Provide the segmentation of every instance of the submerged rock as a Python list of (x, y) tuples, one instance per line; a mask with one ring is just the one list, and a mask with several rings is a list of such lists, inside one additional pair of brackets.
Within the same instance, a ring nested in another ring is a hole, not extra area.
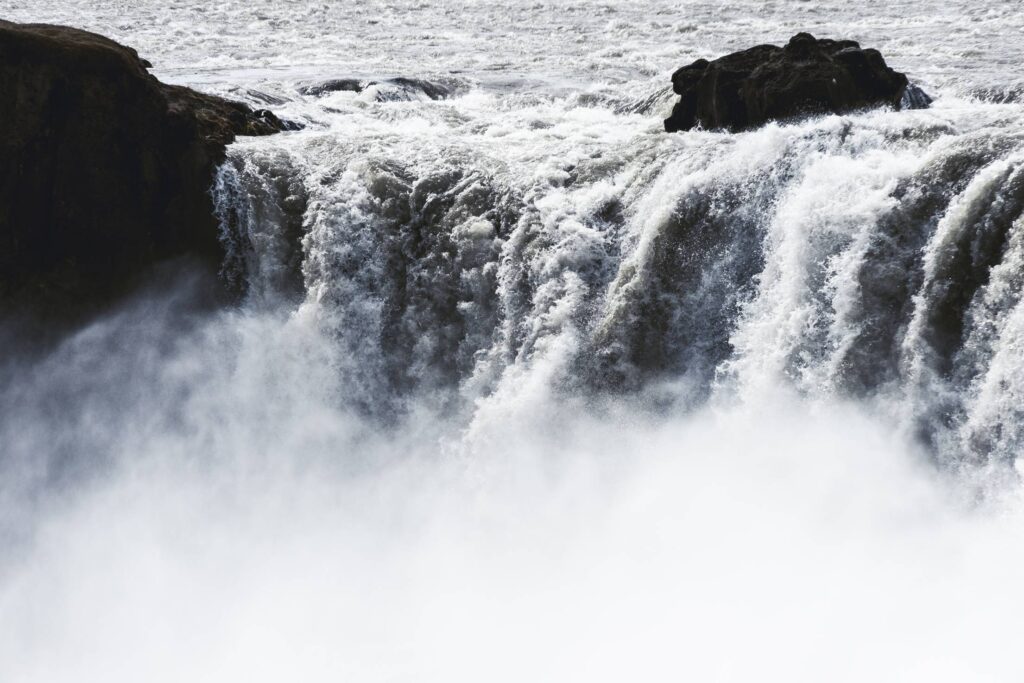
[(352, 92), (361, 93), (370, 82), (352, 78), (339, 78), (312, 85), (303, 86), (299, 90), (302, 94), (312, 96), (321, 96), (335, 92)]
[(877, 49), (862, 49), (855, 41), (818, 39), (807, 33), (799, 33), (783, 48), (771, 45), (761, 45), (711, 61), (701, 59), (676, 71), (672, 76), (673, 90), (681, 98), (664, 124), (667, 132), (688, 130), (698, 126), (708, 129), (744, 130), (772, 121), (817, 114), (842, 113), (886, 104), (896, 108), (925, 108), (932, 101), (922, 90), (909, 84), (905, 75), (890, 69)]
[(224, 158), (225, 146), (238, 135), (266, 135), (282, 130), (282, 123), (271, 113), (183, 87), (163, 84), (147, 72), (150, 65), (133, 50), (95, 34), (67, 27), (0, 22), (0, 190), (0, 305), (40, 301), (74, 309), (116, 296), (150, 265), (173, 256), (192, 255), (216, 263), (222, 255), (209, 191), (216, 165)]
[(423, 100), (443, 100), (461, 93), (465, 91), (465, 83), (454, 79), (445, 79), (436, 81), (398, 76), (379, 80), (350, 78), (340, 78), (301, 87), (298, 91), (304, 95), (318, 97), (337, 92), (346, 92), (361, 93), (372, 90), (373, 99), (378, 102), (412, 101)]

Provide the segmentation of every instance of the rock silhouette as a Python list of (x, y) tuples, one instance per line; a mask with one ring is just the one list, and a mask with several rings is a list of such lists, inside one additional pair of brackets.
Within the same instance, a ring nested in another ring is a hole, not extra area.
[(61, 306), (74, 310), (120, 295), (149, 265), (183, 254), (218, 263), (221, 253), (209, 190), (216, 164), (223, 159), (225, 146), (238, 135), (264, 135), (280, 131), (283, 125), (272, 113), (182, 87), (163, 84), (146, 71), (151, 66), (134, 51), (96, 34), (66, 27), (0, 22), (0, 119), (5, 125), (0, 141), (0, 308), (25, 303)]
[(926, 108), (932, 100), (922, 91), (909, 83), (906, 76), (888, 67), (878, 50), (862, 49), (855, 41), (818, 39), (807, 33), (799, 33), (784, 47), (761, 45), (710, 61), (701, 59), (676, 71), (672, 77), (673, 91), (681, 97), (664, 125), (667, 132), (685, 131), (697, 127), (738, 131), (753, 128), (773, 120), (784, 120), (815, 114), (841, 113), (877, 106)]

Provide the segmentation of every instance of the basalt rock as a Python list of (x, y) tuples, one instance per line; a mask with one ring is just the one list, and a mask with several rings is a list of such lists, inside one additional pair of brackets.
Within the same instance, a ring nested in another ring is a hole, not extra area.
[(672, 77), (673, 91), (681, 97), (664, 126), (669, 133), (697, 128), (738, 131), (757, 127), (769, 121), (780, 121), (811, 115), (848, 112), (871, 107), (924, 108), (932, 101), (923, 91), (909, 83), (906, 76), (888, 67), (878, 50), (862, 49), (855, 41), (818, 39), (806, 33), (799, 33), (783, 48), (771, 45), (761, 45), (711, 61), (701, 59), (675, 72)]
[(135, 51), (96, 34), (65, 27), (0, 22), (0, 310), (26, 303), (76, 310), (119, 295), (153, 264), (186, 254), (216, 264), (222, 256), (210, 193), (214, 170), (236, 135), (267, 135), (281, 130), (282, 124), (272, 113), (178, 86), (163, 84), (148, 72), (149, 65)]

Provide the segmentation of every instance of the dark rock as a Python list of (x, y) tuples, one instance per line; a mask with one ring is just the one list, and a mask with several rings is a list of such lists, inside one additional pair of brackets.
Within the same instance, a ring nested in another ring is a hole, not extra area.
[(439, 100), (448, 98), (464, 89), (464, 84), (453, 80), (449, 83), (434, 82), (423, 79), (403, 77), (394, 77), (380, 80), (347, 78), (340, 78), (301, 87), (298, 91), (305, 95), (318, 97), (335, 92), (349, 92), (360, 93), (373, 86), (379, 86), (375, 98), (377, 102), (410, 101), (422, 99)]
[(408, 93), (421, 93), (432, 100), (438, 100), (448, 98), (452, 93), (452, 89), (446, 85), (421, 79), (401, 77), (396, 77), (385, 82), (395, 86)]
[(282, 131), (300, 131), (305, 129), (306, 125), (300, 122), (288, 119), (280, 119), (281, 127)]
[(924, 109), (929, 107), (933, 101), (931, 97), (915, 84), (909, 83), (903, 93), (899, 107), (901, 109)]
[(673, 91), (681, 97), (665, 124), (666, 131), (673, 132), (698, 127), (736, 131), (752, 128), (773, 120), (784, 120), (809, 115), (847, 112), (886, 104), (896, 108), (924, 108), (932, 101), (922, 90), (909, 84), (905, 75), (889, 68), (877, 50), (863, 49), (854, 41), (819, 40), (806, 33), (799, 33), (783, 48), (771, 45), (761, 45), (711, 61), (701, 59), (675, 72), (672, 77)]
[(369, 83), (358, 79), (348, 78), (334, 79), (322, 83), (300, 87), (299, 91), (303, 94), (311, 96), (320, 96), (334, 92), (361, 92)]
[(0, 22), (0, 118), (4, 129), (0, 139), (0, 309), (23, 303), (63, 306), (72, 311), (117, 296), (154, 262), (189, 254), (212, 263), (220, 262), (221, 252), (210, 192), (215, 167), (224, 157), (226, 145), (238, 135), (266, 135), (282, 130), (283, 124), (269, 110), (252, 111), (248, 106), (178, 86), (163, 84), (147, 72), (148, 65), (135, 51), (96, 34), (65, 27)]

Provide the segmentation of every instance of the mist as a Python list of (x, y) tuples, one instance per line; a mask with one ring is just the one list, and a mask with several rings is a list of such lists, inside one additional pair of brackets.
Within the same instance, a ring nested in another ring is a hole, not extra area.
[(636, 396), (582, 403), (545, 383), (521, 384), (515, 401), (496, 393), (454, 416), (414, 410), (388, 427), (350, 407), (330, 365), (332, 349), (308, 305), (288, 313), (190, 313), (178, 298), (148, 296), (82, 330), (45, 357), (8, 366), (2, 397), (4, 538), (0, 583), (0, 678), (6, 681), (421, 680), (863, 680), (867, 679), (1004, 680), (1022, 672), (1012, 625), (1024, 608), (1017, 568), (1024, 557), (1024, 519), (1013, 476), (995, 471), (954, 478), (868, 404), (813, 401), (780, 391), (759, 401), (719, 400), (695, 412), (656, 407)]

